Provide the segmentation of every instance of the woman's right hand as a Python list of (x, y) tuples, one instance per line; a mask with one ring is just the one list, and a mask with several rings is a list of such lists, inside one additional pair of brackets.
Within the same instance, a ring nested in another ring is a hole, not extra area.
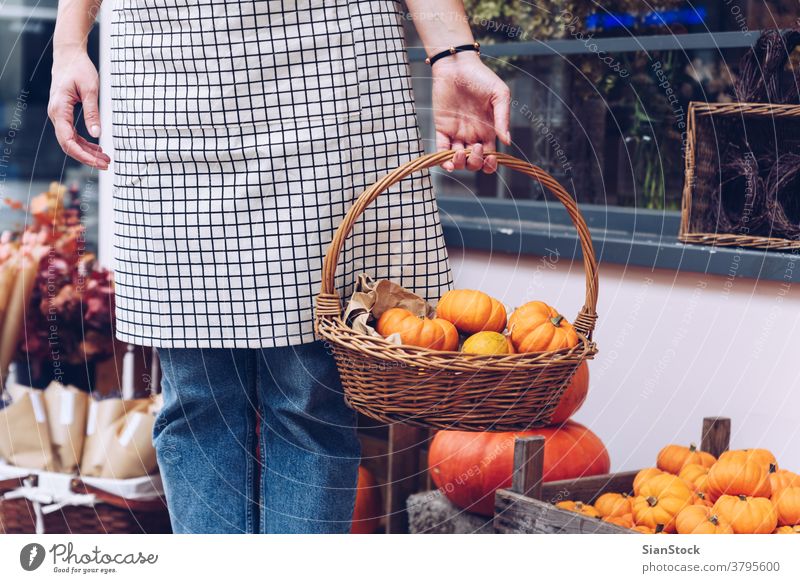
[(75, 128), (74, 117), (75, 104), (82, 103), (84, 122), (90, 135), (96, 138), (100, 137), (100, 120), (98, 103), (99, 89), (99, 78), (97, 70), (83, 47), (71, 48), (55, 48), (54, 53), (51, 87), (48, 108), (48, 115), (54, 126), (56, 137), (63, 151), (69, 156), (82, 163), (100, 170), (106, 170), (111, 160), (98, 144), (90, 142), (79, 135)]

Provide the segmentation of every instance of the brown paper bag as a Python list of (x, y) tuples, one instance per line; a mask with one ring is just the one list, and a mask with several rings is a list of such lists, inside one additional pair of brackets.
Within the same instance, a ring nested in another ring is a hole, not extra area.
[[(381, 336), (371, 324), (378, 319), (388, 309), (397, 307), (406, 309), (418, 316), (431, 318), (435, 317), (435, 308), (422, 298), (390, 280), (379, 280), (375, 282), (367, 274), (360, 274), (357, 279), (355, 289), (344, 311), (344, 319), (350, 327), (361, 333), (377, 337)], [(399, 335), (391, 335), (386, 339), (397, 344), (401, 343)]]
[(25, 325), (25, 314), (29, 307), (37, 274), (40, 257), (29, 256), (23, 255), (20, 251), (20, 256), (16, 259), (18, 267), (3, 321), (3, 326), (0, 332), (0, 375), (5, 375), (10, 364), (17, 352), (18, 345)]
[(77, 471), (81, 458), (86, 430), (86, 419), (88, 404), (88, 394), (72, 386), (66, 387), (59, 382), (53, 381), (44, 392), (48, 416), (48, 422), (56, 472), (73, 473)]
[(126, 412), (141, 411), (146, 411), (151, 404), (151, 399), (144, 399), (124, 400), (116, 398), (99, 400), (90, 399), (87, 414), (86, 430), (80, 467), (81, 475), (100, 477), (107, 459), (110, 454), (109, 443), (114, 430), (115, 423), (125, 416)]
[(9, 393), (13, 398), (12, 402), (0, 411), (0, 456), (10, 464), (21, 467), (51, 471), (55, 469), (53, 459), (47, 417), (46, 403), (40, 390), (16, 385)]
[(129, 412), (115, 422), (108, 434), (106, 462), (99, 477), (120, 479), (133, 478), (148, 475), (154, 472), (157, 467), (156, 453), (152, 441), (152, 436), (155, 416), (147, 410)]
[(17, 267), (11, 258), (9, 258), (0, 264), (0, 332), (3, 328), (3, 325), (10, 301), (14, 284), (16, 277)]

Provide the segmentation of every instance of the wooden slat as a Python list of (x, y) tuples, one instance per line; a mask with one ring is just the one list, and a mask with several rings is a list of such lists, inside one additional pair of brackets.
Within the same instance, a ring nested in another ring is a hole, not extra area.
[(496, 492), (494, 526), (495, 532), (503, 534), (631, 534), (633, 531), (596, 519), (560, 509), (549, 503), (523, 496), (509, 490), (501, 489)]
[(512, 483), (511, 491), (534, 498), (541, 498), (544, 461), (544, 447), (545, 441), (542, 436), (528, 436), (515, 438)]
[(553, 503), (564, 500), (574, 500), (592, 504), (599, 495), (608, 492), (632, 492), (634, 478), (639, 471), (628, 471), (581, 478), (563, 480), (543, 483), (541, 500)]
[(701, 450), (710, 453), (716, 457), (728, 450), (730, 445), (731, 425), (731, 419), (724, 417), (708, 417), (703, 420), (701, 443)]
[(387, 454), (387, 495), (385, 500), (386, 522), (386, 533), (404, 533), (408, 531), (408, 518), (406, 510), (406, 500), (412, 494), (420, 490), (425, 482), (425, 466), (420, 466), (420, 450), (427, 446), (428, 430), (399, 424), (392, 424), (389, 428)]

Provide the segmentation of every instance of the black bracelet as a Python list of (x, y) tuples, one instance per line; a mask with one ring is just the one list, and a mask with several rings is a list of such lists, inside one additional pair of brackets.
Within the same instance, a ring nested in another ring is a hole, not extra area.
[(441, 59), (451, 55), (455, 55), (456, 53), (468, 51), (476, 51), (480, 56), (480, 44), (477, 42), (474, 43), (451, 47), (448, 49), (425, 59), (425, 63), (431, 66), (436, 62)]

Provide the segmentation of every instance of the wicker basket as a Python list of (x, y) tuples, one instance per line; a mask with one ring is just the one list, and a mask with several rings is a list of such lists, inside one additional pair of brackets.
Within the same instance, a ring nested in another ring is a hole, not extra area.
[(23, 487), (36, 487), (38, 477), (35, 473), (25, 477), (13, 478), (0, 481), (0, 534), (33, 534), (37, 533), (60, 534), (166, 534), (171, 533), (168, 511), (162, 498), (151, 500), (128, 500), (86, 484), (78, 478), (72, 480), (70, 486), (73, 492), (79, 494), (92, 494), (96, 502), (90, 506), (66, 506), (54, 512), (45, 514), (36, 508), (37, 503), (26, 498), (2, 499), (2, 494)]
[(317, 297), (316, 328), (318, 335), (331, 346), (337, 363), (347, 402), (354, 409), (376, 420), (444, 429), (514, 431), (547, 424), (566, 386), (579, 365), (596, 354), (596, 346), (591, 337), (595, 325), (598, 284), (597, 267), (589, 230), (573, 199), (548, 173), (533, 165), (506, 154), (496, 154), (500, 164), (529, 176), (544, 186), (565, 206), (579, 235), (586, 275), (586, 302), (574, 322), (580, 341), (575, 347), (551, 352), (502, 355), (475, 355), (394, 344), (384, 339), (355, 332), (342, 319), (342, 306), (335, 287), (335, 273), (340, 252), (356, 221), (368, 206), (388, 188), (414, 172), (438, 165), (453, 156), (452, 150), (421, 156), (401, 166), (382, 178), (362, 193), (345, 217), (333, 238), (323, 264), (321, 292)]
[[(689, 106), (685, 163), (685, 174), (679, 240), (685, 243), (756, 248), (790, 251), (800, 249), (800, 227), (785, 214), (781, 198), (796, 201), (796, 192), (791, 192), (784, 197), (777, 191), (781, 185), (774, 171), (785, 158), (775, 158), (775, 154), (797, 151), (800, 133), (800, 105), (789, 105), (754, 103), (715, 103), (693, 102)], [(729, 185), (733, 182), (725, 176), (725, 165), (730, 164), (732, 152), (744, 158), (740, 164), (742, 180), (748, 184), (746, 197), (733, 196), (741, 208), (731, 212)], [(752, 164), (746, 164), (744, 160), (752, 160)]]

